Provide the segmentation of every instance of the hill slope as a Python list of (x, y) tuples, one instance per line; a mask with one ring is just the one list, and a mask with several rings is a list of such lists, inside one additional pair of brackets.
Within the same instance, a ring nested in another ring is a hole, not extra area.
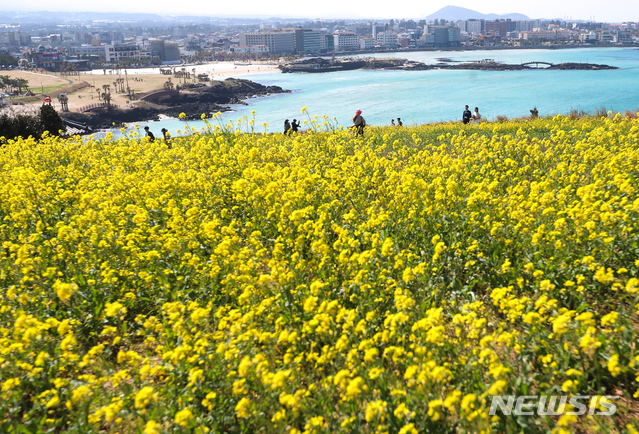
[[(253, 123), (246, 118), (226, 130), (174, 137), (170, 149), (162, 139), (140, 138), (138, 132), (119, 139), (27, 139), (4, 144), (0, 156), (0, 410), (1, 433), (152, 434), (503, 433), (636, 433), (638, 380), (639, 276), (639, 120), (627, 117), (574, 119), (566, 117), (510, 122), (367, 128), (361, 139), (347, 130), (332, 131), (329, 119), (308, 117), (308, 127), (329, 130), (302, 134), (250, 134)], [(520, 418), (501, 408), (489, 416), (493, 396), (516, 395), (543, 410), (549, 405), (557, 418), (531, 412)], [(603, 416), (607, 402), (583, 396), (620, 394), (615, 415)]]

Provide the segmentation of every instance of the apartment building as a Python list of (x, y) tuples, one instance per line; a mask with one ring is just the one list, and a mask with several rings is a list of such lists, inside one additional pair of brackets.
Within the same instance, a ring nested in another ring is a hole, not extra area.
[(333, 34), (335, 50), (344, 50), (357, 49), (359, 44), (357, 36), (355, 32), (349, 31), (338, 31)]
[(395, 48), (398, 44), (397, 40), (397, 36), (394, 32), (390, 31), (386, 31), (377, 34), (377, 44), (384, 47)]
[(268, 47), (270, 53), (278, 53), (282, 54), (293, 53), (295, 52), (295, 36), (294, 32), (288, 31), (275, 31), (261, 32), (252, 32), (240, 33), (239, 38), (239, 45), (246, 46), (264, 45)]
[(484, 25), (485, 21), (483, 20), (475, 19), (472, 19), (465, 21), (465, 29), (464, 29), (467, 33), (471, 35), (476, 36), (480, 35), (481, 33), (484, 29)]
[(298, 28), (283, 28), (282, 31), (293, 32), (294, 36), (294, 45), (296, 53), (317, 53), (321, 51), (322, 47), (321, 39), (324, 35), (324, 32), (317, 30)]
[(490, 33), (488, 32), (492, 32), (498, 36), (504, 37), (508, 34), (506, 33), (516, 30), (516, 23), (511, 21), (510, 19), (505, 20), (501, 18), (500, 20), (490, 21), (485, 21), (485, 32)]

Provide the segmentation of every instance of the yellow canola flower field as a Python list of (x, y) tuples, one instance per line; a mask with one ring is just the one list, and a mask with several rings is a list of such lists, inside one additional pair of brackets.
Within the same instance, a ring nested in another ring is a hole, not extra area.
[[(10, 141), (0, 148), (0, 433), (273, 433), (618, 432), (637, 433), (639, 269), (639, 121), (618, 115), (613, 118), (557, 118), (475, 125), (446, 124), (404, 128), (368, 128), (363, 139), (341, 130), (294, 135), (215, 132), (172, 138), (172, 147), (135, 136), (92, 140), (51, 138)], [(595, 396), (587, 414), (575, 417), (571, 404), (561, 405), (557, 415), (489, 415), (494, 396)], [(602, 395), (618, 395), (614, 416), (599, 415)]]

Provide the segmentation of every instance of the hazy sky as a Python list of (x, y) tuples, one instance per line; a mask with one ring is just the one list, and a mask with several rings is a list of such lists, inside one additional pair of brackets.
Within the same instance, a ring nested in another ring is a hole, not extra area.
[(184, 2), (161, 0), (117, 0), (88, 2), (84, 0), (58, 0), (54, 2), (39, 0), (24, 0), (17, 2), (3, 1), (0, 9), (31, 11), (35, 10), (121, 12), (144, 12), (165, 15), (249, 16), (267, 16), (325, 18), (422, 18), (449, 4), (468, 8), (483, 13), (521, 13), (533, 18), (558, 18), (591, 20), (610, 22), (639, 21), (639, 1), (635, 0), (582, 0), (578, 2), (565, 0), (537, 0), (525, 2), (515, 2), (503, 0), (485, 0), (481, 2), (449, 3), (451, 0), (438, 0), (426, 2), (418, 0), (406, 0), (394, 2), (326, 0), (312, 1), (278, 0), (274, 1), (254, 0), (227, 1), (195, 0)]

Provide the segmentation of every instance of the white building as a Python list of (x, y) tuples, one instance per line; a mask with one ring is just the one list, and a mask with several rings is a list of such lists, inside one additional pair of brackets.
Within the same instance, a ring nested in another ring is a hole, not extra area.
[(615, 40), (614, 36), (610, 31), (606, 30), (602, 30), (597, 33), (598, 39), (600, 42), (605, 43), (611, 43), (615, 42)]
[(255, 45), (250, 47), (250, 52), (253, 54), (267, 54), (269, 53), (269, 49), (268, 46), (264, 45)]
[(583, 33), (579, 35), (579, 39), (581, 42), (588, 43), (595, 43), (598, 41), (598, 37), (596, 33), (592, 32), (588, 32), (590, 33)]
[(230, 49), (233, 52), (237, 54), (249, 54), (250, 52), (250, 47), (248, 46), (231, 46)]
[(114, 56), (115, 50), (113, 45), (107, 44), (101, 44), (99, 45), (85, 45), (77, 47), (69, 47), (69, 52), (76, 55), (80, 57), (87, 56), (87, 57), (94, 56), (104, 60), (108, 62), (112, 60)]
[(295, 51), (294, 36), (294, 32), (284, 32), (274, 31), (272, 32), (254, 32), (240, 33), (239, 41), (239, 45), (251, 47), (257, 45), (264, 45), (268, 47), (270, 53), (292, 53)]
[(382, 32), (377, 34), (377, 41), (376, 41), (379, 45), (387, 47), (396, 47), (397, 45), (397, 36), (395, 33), (388, 31), (384, 32)]
[(469, 20), (465, 22), (465, 31), (469, 34), (475, 36), (480, 35), (482, 30), (482, 22), (483, 21), (479, 20), (474, 19), (476, 20)]
[(375, 47), (375, 43), (374, 39), (370, 38), (360, 38), (359, 41), (359, 45), (360, 49), (365, 50), (373, 49)]
[(540, 20), (517, 20), (515, 23), (517, 32), (531, 31), (535, 31), (533, 30), (541, 27), (540, 22)]
[(128, 60), (138, 60), (141, 58), (141, 54), (140, 49), (134, 44), (132, 45), (117, 45), (113, 46), (113, 50), (111, 53), (111, 60), (115, 61)]
[(334, 33), (334, 50), (358, 49), (359, 44), (357, 36), (355, 32), (345, 31), (339, 31)]

